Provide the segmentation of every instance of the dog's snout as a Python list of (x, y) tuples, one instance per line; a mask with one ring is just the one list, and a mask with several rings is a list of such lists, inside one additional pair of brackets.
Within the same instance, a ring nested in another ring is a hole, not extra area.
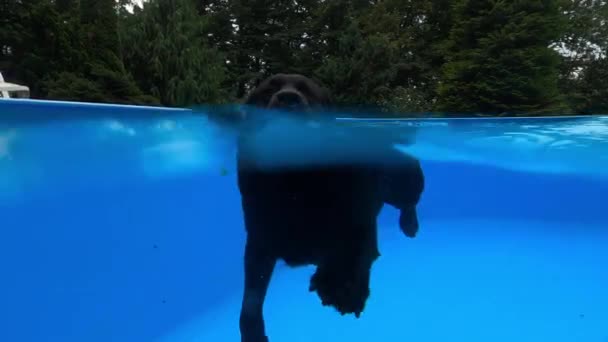
[(293, 91), (283, 91), (276, 94), (277, 98), (277, 99), (280, 104), (287, 106), (301, 105), (304, 101), (301, 95)]

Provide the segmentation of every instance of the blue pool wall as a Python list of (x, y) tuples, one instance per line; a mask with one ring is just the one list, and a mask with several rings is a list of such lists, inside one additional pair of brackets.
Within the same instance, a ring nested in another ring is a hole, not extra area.
[[(54, 177), (47, 180), (47, 186), (15, 200), (0, 200), (0, 263), (3, 275), (0, 290), (1, 341), (152, 341), (205, 312), (211, 311), (229, 297), (240, 294), (242, 282), (241, 265), (244, 236), (239, 199), (235, 175), (193, 174), (153, 180), (139, 177), (137, 171), (119, 163), (105, 167), (103, 176), (113, 181), (74, 186), (68, 178)], [(604, 198), (608, 192), (608, 182), (580, 176), (518, 172), (489, 166), (421, 160), (428, 184), (419, 209), (423, 235), (426, 221), (445, 221), (445, 235), (459, 235), (448, 223), (453, 220), (502, 220), (554, 222), (556, 229), (547, 234), (577, 234), (559, 230), (571, 223), (582, 228), (606, 226)], [(0, 102), (0, 114), (13, 113), (67, 120), (70, 109), (81, 113), (84, 105), (89, 115), (128, 116), (134, 114), (153, 117), (175, 114), (173, 110), (123, 106), (4, 100)], [(395, 229), (396, 212), (387, 206), (379, 219), (381, 229)], [(25, 129), (36, 122), (13, 120), (15, 115), (8, 115), (12, 120), (0, 121), (3, 127)], [(53, 142), (53, 132), (48, 132), (49, 154), (62, 149)]]

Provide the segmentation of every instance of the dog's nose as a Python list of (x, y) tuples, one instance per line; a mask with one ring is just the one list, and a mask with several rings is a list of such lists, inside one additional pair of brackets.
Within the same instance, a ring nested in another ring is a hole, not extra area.
[(302, 98), (298, 93), (290, 91), (284, 91), (276, 94), (278, 102), (282, 105), (285, 106), (295, 106), (303, 104), (303, 100)]

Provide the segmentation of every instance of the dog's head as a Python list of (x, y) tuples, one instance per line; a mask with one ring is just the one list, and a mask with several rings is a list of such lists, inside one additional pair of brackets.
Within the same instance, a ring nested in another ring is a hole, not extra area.
[(309, 78), (298, 74), (275, 74), (261, 82), (247, 97), (243, 103), (265, 109), (273, 109), (292, 112), (306, 112), (316, 108), (323, 108), (329, 106), (331, 102), (328, 91), (323, 88)]

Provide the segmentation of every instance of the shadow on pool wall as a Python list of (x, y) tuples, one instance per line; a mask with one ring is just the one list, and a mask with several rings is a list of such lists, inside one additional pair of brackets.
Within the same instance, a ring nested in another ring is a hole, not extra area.
[[(0, 332), (0, 341), (150, 341), (222, 304), (225, 299), (240, 293), (242, 284), (241, 263), (244, 235), (239, 198), (234, 175), (177, 177), (163, 180), (131, 179), (128, 172), (118, 184), (107, 183), (105, 189), (94, 187), (69, 191), (69, 183), (59, 184), (66, 189), (33, 196), (18, 205), (0, 204), (3, 223), (0, 256), (3, 272), (8, 275), (0, 286), (2, 306), (0, 317), (4, 327)], [(427, 221), (480, 219), (499, 220), (541, 220), (555, 222), (555, 234), (570, 234), (560, 230), (560, 224), (566, 222), (597, 224), (607, 222), (601, 207), (601, 195), (608, 193), (608, 184), (581, 178), (513, 172), (489, 167), (423, 161), (427, 182), (427, 189), (420, 205), (421, 235)], [(396, 212), (387, 206), (379, 219), (382, 229), (396, 229)], [(444, 235), (459, 235), (450, 226), (444, 226)], [(311, 294), (310, 301), (318, 300)]]

